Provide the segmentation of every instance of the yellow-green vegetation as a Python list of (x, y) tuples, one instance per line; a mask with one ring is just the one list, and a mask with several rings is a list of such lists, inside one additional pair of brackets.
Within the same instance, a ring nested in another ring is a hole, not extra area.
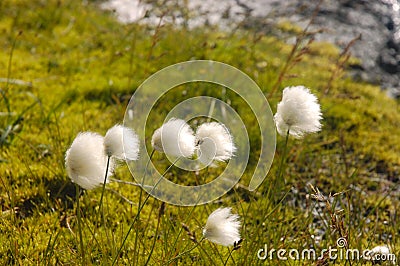
[[(66, 174), (64, 163), (65, 152), (78, 132), (90, 130), (103, 134), (116, 123), (122, 122), (126, 106), (135, 89), (151, 74), (169, 65), (187, 60), (206, 59), (220, 61), (241, 69), (259, 84), (275, 112), (283, 87), (303, 84), (319, 97), (324, 118), (322, 131), (299, 141), (290, 139), (285, 171), (286, 184), (279, 190), (271, 189), (281, 156), (285, 138), (278, 136), (277, 150), (272, 168), (262, 186), (254, 193), (244, 188), (257, 160), (258, 129), (254, 118), (243, 101), (229, 91), (222, 96), (208, 88), (196, 91), (199, 95), (206, 93), (231, 103), (246, 123), (252, 145), (250, 164), (240, 185), (216, 202), (196, 207), (161, 206), (161, 202), (150, 198), (118, 257), (118, 265), (133, 264), (143, 265), (148, 260), (149, 265), (183, 264), (216, 265), (228, 264), (249, 265), (265, 263), (275, 265), (277, 261), (259, 261), (256, 252), (266, 244), (272, 248), (314, 248), (319, 251), (330, 246), (335, 247), (338, 237), (347, 237), (350, 248), (366, 249), (386, 243), (400, 260), (399, 222), (400, 122), (399, 103), (387, 97), (377, 86), (353, 81), (344, 75), (336, 77), (328, 91), (326, 87), (336, 67), (341, 52), (333, 45), (317, 43), (301, 45), (303, 52), (283, 76), (277, 91), (269, 95), (293, 48), (276, 37), (248, 31), (225, 32), (206, 28), (189, 30), (171, 25), (156, 27), (136, 24), (120, 25), (111, 14), (100, 11), (96, 2), (71, 0), (57, 1), (1, 0), (0, 5), (0, 91), (0, 179), (0, 265), (75, 265), (81, 263), (76, 218), (75, 187)], [(111, 264), (136, 214), (140, 188), (112, 182), (104, 197), (106, 227), (98, 214), (101, 188), (83, 193), (80, 198), (83, 217), (83, 236), (86, 264)], [(199, 239), (208, 215), (219, 206), (229, 206), (242, 217), (242, 247), (235, 251), (207, 242), (187, 253), (194, 245), (181, 225), (186, 223)], [(178, 88), (157, 105), (157, 111), (152, 116), (154, 129), (160, 126), (168, 110), (183, 99), (182, 91)], [(335, 196), (330, 210), (309, 196), (313, 192), (308, 184), (312, 184), (326, 195), (343, 192)], [(190, 185), (193, 181), (193, 174), (172, 169), (171, 178)], [(126, 167), (122, 166), (117, 171), (116, 178), (134, 181)], [(156, 154), (155, 161), (163, 168), (169, 167), (164, 156)], [(299, 30), (286, 23), (280, 26), (292, 33), (301, 34)], [(310, 260), (291, 261), (296, 265), (310, 265)], [(365, 261), (353, 261), (351, 265), (364, 265)], [(203, 180), (213, 180), (212, 171)], [(127, 202), (117, 192), (133, 202)], [(150, 257), (153, 241), (156, 245)], [(336, 262), (344, 265), (346, 260)]]

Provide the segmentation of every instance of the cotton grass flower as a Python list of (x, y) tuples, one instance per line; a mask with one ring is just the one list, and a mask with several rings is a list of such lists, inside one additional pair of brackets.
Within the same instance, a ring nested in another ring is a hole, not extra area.
[(199, 159), (201, 162), (207, 165), (211, 163), (213, 160), (222, 162), (231, 159), (234, 154), (236, 150), (232, 137), (228, 130), (223, 124), (215, 122), (209, 123), (204, 123), (199, 126), (196, 131), (196, 143), (198, 143)]
[[(371, 261), (389, 260), (394, 259), (390, 256), (391, 252), (388, 246), (382, 245), (384, 246), (377, 246), (370, 250), (366, 259), (373, 260)], [(395, 262), (396, 261), (392, 260), (393, 264), (395, 264)]]
[[(104, 138), (99, 134), (91, 132), (85, 132), (77, 134), (77, 136), (66, 153), (65, 162), (67, 173), (73, 182), (85, 189), (89, 190), (97, 187), (103, 184), (107, 167), (107, 156), (104, 150)], [(107, 173), (107, 177), (112, 175), (114, 168), (114, 163), (111, 159)]]
[(295, 138), (302, 138), (305, 134), (317, 132), (321, 130), (321, 125), (320, 121), (322, 117), (317, 97), (311, 93), (309, 89), (303, 86), (297, 86), (293, 87), (288, 87), (283, 90), (283, 94), (282, 101), (278, 104), (276, 113), (274, 118), (279, 135), (286, 136), (289, 129), (289, 134)]
[(231, 213), (231, 207), (225, 208), (220, 208), (211, 213), (209, 217), (203, 230), (203, 236), (212, 242), (225, 246), (229, 246), (233, 245), (240, 240), (240, 235), (239, 230), (240, 226), (239, 215)]
[(172, 118), (164, 124), (153, 133), (152, 139), (151, 143), (154, 149), (172, 156), (179, 157), (185, 157), (189, 158), (194, 154), (195, 148), (195, 137), (191, 128), (185, 121), (181, 119)]
[(137, 160), (139, 156), (139, 140), (137, 135), (132, 129), (125, 127), (121, 125), (116, 125), (108, 130), (104, 138), (104, 144), (105, 152), (109, 157), (113, 156), (119, 160), (124, 160), (128, 161)]

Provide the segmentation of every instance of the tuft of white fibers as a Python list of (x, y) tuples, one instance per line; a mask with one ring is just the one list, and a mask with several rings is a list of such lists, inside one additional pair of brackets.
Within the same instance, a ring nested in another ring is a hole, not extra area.
[(281, 136), (286, 136), (288, 129), (290, 135), (296, 138), (302, 138), (305, 134), (317, 132), (321, 130), (321, 125), (320, 120), (323, 119), (317, 97), (311, 93), (309, 89), (303, 86), (295, 86), (293, 87), (288, 87), (283, 90), (283, 96), (281, 101), (277, 107), (277, 111), (274, 118), (278, 132)]
[[(80, 132), (72, 143), (69, 149), (66, 151), (65, 162), (67, 173), (73, 182), (85, 189), (90, 190), (103, 184), (106, 171), (108, 158), (104, 150), (104, 138), (99, 134), (91, 132)], [(112, 175), (114, 168), (114, 164), (113, 160), (110, 160), (107, 176), (107, 183), (108, 181), (108, 177)]]
[(194, 154), (195, 148), (195, 137), (191, 128), (185, 121), (181, 119), (172, 118), (164, 124), (153, 133), (152, 139), (151, 143), (154, 149), (172, 156), (179, 157), (185, 157), (189, 158)]
[(196, 131), (196, 142), (198, 146), (198, 150), (200, 154), (199, 160), (206, 165), (210, 164), (213, 160), (218, 161), (226, 161), (232, 158), (236, 150), (236, 148), (233, 142), (233, 138), (228, 130), (223, 124), (215, 122), (209, 123), (204, 123), (199, 126)]
[(389, 260), (392, 258), (388, 256), (392, 253), (391, 252), (388, 246), (383, 245), (381, 246), (377, 246), (370, 250), (369, 249), (368, 256), (365, 258), (374, 261), (385, 260)]
[(108, 130), (104, 138), (104, 144), (105, 152), (109, 157), (113, 156), (119, 160), (126, 160), (128, 161), (137, 160), (139, 156), (139, 140), (137, 134), (131, 129), (117, 124)]
[(231, 213), (231, 207), (225, 208), (220, 208), (211, 213), (209, 217), (203, 230), (203, 236), (212, 242), (225, 246), (229, 246), (233, 245), (240, 240), (240, 235), (239, 230), (240, 226), (239, 215)]

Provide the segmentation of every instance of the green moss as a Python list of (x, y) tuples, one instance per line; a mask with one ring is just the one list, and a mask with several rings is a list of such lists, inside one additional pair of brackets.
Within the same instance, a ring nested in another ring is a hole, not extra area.
[(281, 20), (283, 21), (279, 21), (276, 26), (277, 26), (277, 28), (286, 33), (288, 33), (296, 35), (302, 33), (303, 29), (299, 26), (287, 20)]

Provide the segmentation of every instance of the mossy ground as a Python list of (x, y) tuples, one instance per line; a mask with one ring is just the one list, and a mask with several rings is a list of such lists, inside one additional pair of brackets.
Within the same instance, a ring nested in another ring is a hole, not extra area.
[[(64, 154), (78, 132), (89, 130), (104, 134), (108, 128), (122, 121), (126, 106), (135, 89), (151, 74), (171, 64), (194, 59), (209, 59), (223, 62), (241, 69), (257, 82), (265, 94), (269, 95), (293, 47), (275, 37), (249, 31), (226, 32), (211, 28), (189, 30), (171, 25), (156, 28), (139, 24), (121, 25), (109, 14), (101, 11), (91, 1), (47, 1), (3, 0), (0, 4), (0, 76), (1, 80), (0, 199), (1, 206), (0, 265), (56, 264), (71, 265), (80, 264), (76, 219), (75, 188), (65, 172)], [(335, 197), (335, 209), (344, 209), (342, 218), (349, 237), (349, 247), (362, 250), (387, 243), (399, 259), (400, 242), (398, 236), (400, 232), (399, 210), (400, 124), (399, 103), (387, 97), (375, 86), (350, 80), (346, 75), (335, 78), (327, 94), (326, 87), (337, 65), (341, 52), (331, 44), (313, 43), (285, 77), (275, 93), (267, 98), (274, 112), (284, 86), (303, 84), (319, 97), (324, 118), (322, 132), (298, 141), (290, 140), (285, 177), (287, 183), (270, 197), (260, 196), (272, 184), (282, 153), (284, 139), (278, 136), (277, 150), (271, 172), (256, 193), (238, 187), (216, 202), (194, 208), (168, 206), (161, 218), (157, 237), (156, 232), (159, 201), (150, 199), (128, 239), (119, 259), (119, 264), (146, 263), (155, 236), (155, 248), (149, 264), (165, 264), (194, 245), (188, 238), (180, 223), (185, 223), (200, 236), (208, 214), (219, 206), (231, 206), (242, 218), (243, 247), (233, 252), (228, 264), (248, 265), (278, 262), (257, 260), (257, 250), (265, 246), (288, 249), (314, 247), (318, 250), (335, 245), (339, 234), (331, 226), (330, 213), (310, 197), (309, 182), (326, 194), (345, 192)], [(111, 264), (136, 212), (140, 189), (120, 184), (110, 184), (111, 188), (133, 201), (132, 205), (111, 191), (106, 191), (105, 198), (107, 228), (98, 216), (101, 189), (86, 192), (81, 196), (87, 264)], [(223, 264), (228, 256), (229, 250), (204, 241), (201, 248), (197, 248), (172, 263)], [(250, 161), (257, 161), (258, 132), (252, 115), (242, 101), (228, 91), (224, 96), (240, 114), (246, 124), (253, 146)], [(154, 129), (160, 126), (169, 108), (180, 101), (178, 88), (165, 102), (160, 102), (154, 115)], [(123, 166), (116, 174), (117, 178), (133, 180), (127, 169)], [(247, 181), (254, 167), (250, 166), (243, 179)], [(308, 265), (311, 261), (292, 261), (297, 265)], [(281, 24), (281, 30), (294, 31), (286, 24)], [(282, 203), (275, 201), (289, 191)], [(192, 177), (188, 174), (180, 178), (181, 182)], [(364, 261), (355, 261), (351, 265), (363, 265)], [(135, 250), (134, 244), (137, 233), (139, 240)], [(212, 93), (206, 88), (198, 93)]]

